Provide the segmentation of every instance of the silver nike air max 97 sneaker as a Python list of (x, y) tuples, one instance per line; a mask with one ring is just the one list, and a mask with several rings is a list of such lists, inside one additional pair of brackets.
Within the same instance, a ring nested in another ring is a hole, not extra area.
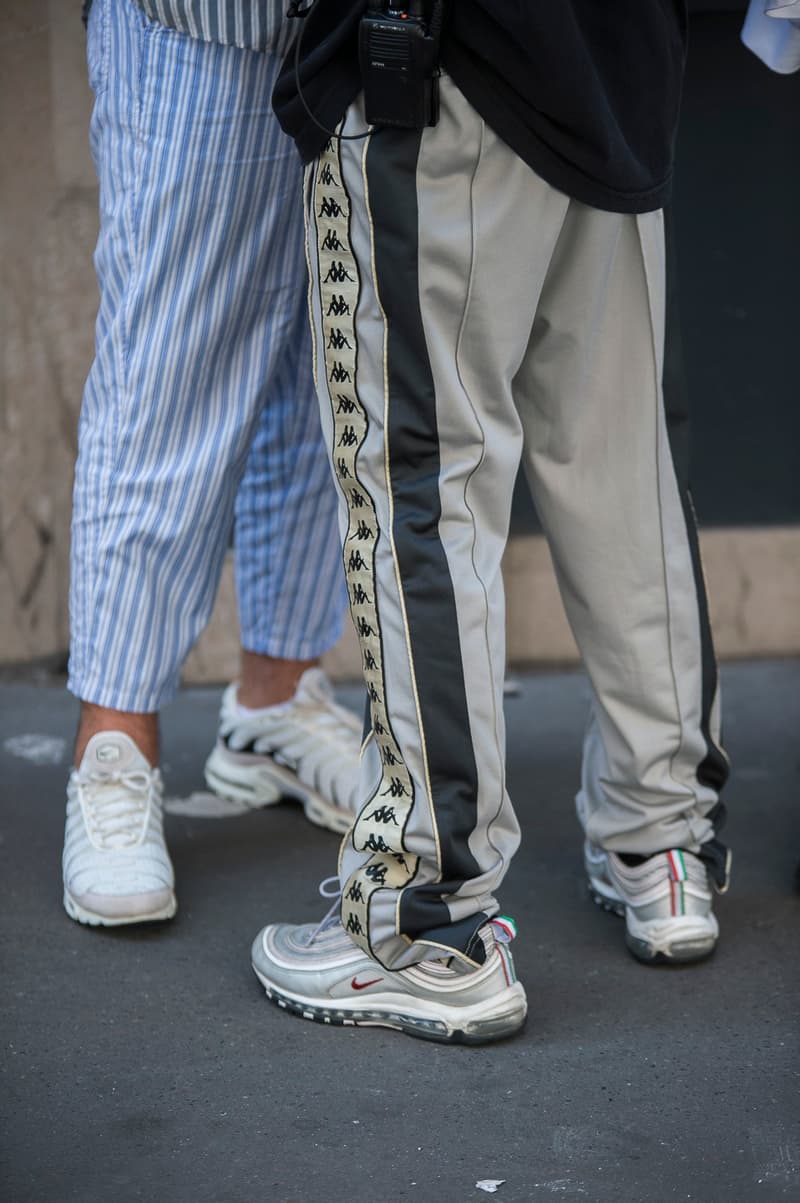
[(495, 930), (504, 939), (510, 925), (508, 920), (495, 920), (484, 925), (479, 934), (485, 950), (485, 961), (476, 968), (455, 958), (425, 961), (397, 971), (388, 971), (356, 947), (336, 917), (317, 925), (271, 925), (261, 930), (252, 947), (252, 965), (271, 1002), (302, 1017), (326, 1024), (385, 1027), (428, 1040), (452, 1043), (479, 1044), (503, 1039), (520, 1030), (525, 1021), (527, 1005), (524, 989), (516, 979), (510, 951), (496, 939)]
[(591, 895), (598, 904), (610, 911), (625, 918), (627, 946), (636, 958), (646, 963), (669, 962), (688, 962), (703, 959), (713, 952), (720, 931), (712, 909), (712, 896), (706, 867), (696, 855), (680, 849), (659, 852), (634, 864), (629, 864), (618, 854), (605, 851), (587, 841), (584, 846), (584, 861)]

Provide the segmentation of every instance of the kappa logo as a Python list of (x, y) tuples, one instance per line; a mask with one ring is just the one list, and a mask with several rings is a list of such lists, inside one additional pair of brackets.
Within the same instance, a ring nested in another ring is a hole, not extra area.
[(351, 311), (350, 306), (346, 301), (344, 297), (335, 293), (331, 299), (327, 312), (327, 316), (335, 315), (336, 316), (345, 316), (350, 315)]
[(318, 212), (318, 216), (336, 219), (342, 215), (343, 211), (341, 207), (335, 198), (323, 197), (320, 208)]
[(362, 990), (383, 980), (383, 978), (381, 977), (362, 982), (358, 982), (356, 974), (351, 980), (351, 986), (354, 991)]
[(340, 350), (344, 348), (352, 349), (352, 345), (340, 328), (336, 327), (331, 329), (328, 341), (328, 348), (333, 349)]
[(368, 839), (364, 843), (363, 848), (370, 851), (383, 853), (392, 851), (391, 846), (387, 844), (383, 837), (371, 832)]
[(388, 805), (381, 805), (375, 809), (372, 813), (366, 816), (366, 819), (385, 824), (391, 823), (398, 827), (398, 821), (396, 816), (395, 807)]
[(326, 250), (340, 252), (348, 249), (340, 240), (335, 230), (329, 229), (321, 244), (322, 248)]
[(323, 280), (323, 283), (333, 283), (340, 284), (346, 281), (350, 282), (354, 282), (354, 278), (341, 261), (333, 260)]
[(358, 524), (356, 529), (350, 537), (358, 539), (362, 541), (374, 538), (374, 533), (371, 527), (362, 519)]
[(350, 383), (352, 379), (350, 372), (344, 365), (337, 361), (334, 361), (329, 380), (333, 383)]
[(381, 791), (383, 797), (387, 795), (395, 797), (405, 796), (408, 792), (403, 782), (397, 777), (391, 777), (389, 787), (385, 790)]

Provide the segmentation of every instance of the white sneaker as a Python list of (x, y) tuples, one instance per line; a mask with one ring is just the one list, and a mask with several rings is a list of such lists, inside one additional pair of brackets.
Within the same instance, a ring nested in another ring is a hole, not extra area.
[(481, 1044), (505, 1038), (520, 1030), (526, 1019), (527, 1003), (523, 986), (516, 980), (510, 951), (496, 940), (506, 938), (513, 927), (507, 920), (489, 922), (479, 932), (485, 951), (485, 962), (475, 969), (455, 959), (425, 961), (397, 971), (388, 971), (353, 944), (337, 917), (316, 926), (273, 925), (261, 930), (252, 947), (252, 965), (271, 1002), (302, 1017), (326, 1024), (386, 1027), (429, 1040), (450, 1043)]
[(120, 732), (101, 732), (90, 739), (79, 768), (70, 774), (67, 791), (67, 814), (63, 857), (64, 907), (71, 918), (86, 924), (112, 926), (172, 918), (176, 911), (173, 870), (164, 839), (162, 825), (162, 802), (163, 788), (159, 771), (152, 768), (131, 738)]
[(309, 821), (339, 833), (347, 832), (356, 814), (361, 725), (355, 715), (335, 703), (329, 680), (320, 668), (310, 668), (300, 678), (294, 697), (287, 702), (243, 715), (238, 707), (236, 685), (230, 685), (223, 696), (217, 743), (206, 762), (205, 777), (210, 790), (254, 807), (268, 806), (286, 797), (301, 802)]
[(718, 924), (712, 910), (712, 897), (707, 869), (699, 858), (684, 850), (671, 850), (654, 854), (636, 865), (628, 865), (619, 855), (604, 850), (586, 841), (584, 848), (584, 860), (591, 894), (595, 901), (606, 909), (624, 917), (626, 922), (626, 943), (633, 955), (645, 962), (686, 962), (705, 958), (714, 951), (719, 932)]

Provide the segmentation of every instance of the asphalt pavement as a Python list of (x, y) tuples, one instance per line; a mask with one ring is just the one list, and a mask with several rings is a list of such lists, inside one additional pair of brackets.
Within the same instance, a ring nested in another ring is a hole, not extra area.
[[(0, 1198), (6, 1203), (370, 1203), (468, 1203), (495, 1192), (498, 1203), (577, 1199), (583, 1203), (743, 1203), (800, 1199), (800, 1058), (798, 1054), (798, 911), (793, 873), (800, 854), (800, 661), (730, 664), (723, 669), (726, 743), (734, 763), (726, 834), (734, 852), (733, 888), (717, 905), (723, 936), (710, 962), (683, 968), (644, 968), (626, 953), (621, 921), (595, 908), (586, 895), (573, 804), (588, 691), (580, 672), (524, 675), (507, 701), (510, 788), (523, 828), (523, 843), (503, 886), (501, 906), (519, 922), (515, 959), (531, 1004), (527, 1027), (517, 1039), (483, 1049), (433, 1045), (385, 1030), (326, 1028), (290, 1016), (269, 1005), (248, 964), (251, 938), (267, 920), (311, 921), (325, 911), (316, 883), (335, 870), (336, 838), (309, 825), (295, 806), (220, 816), (203, 792), (202, 762), (214, 736), (219, 690), (186, 690), (164, 714), (164, 772), (171, 801), (166, 830), (178, 877), (179, 912), (173, 923), (149, 929), (88, 930), (68, 920), (61, 907), (60, 864), (65, 782), (77, 705), (58, 688), (16, 684), (0, 685), (2, 1057)], [(348, 687), (340, 697), (360, 710), (360, 690)], [(503, 1181), (492, 1193), (475, 1185)]]

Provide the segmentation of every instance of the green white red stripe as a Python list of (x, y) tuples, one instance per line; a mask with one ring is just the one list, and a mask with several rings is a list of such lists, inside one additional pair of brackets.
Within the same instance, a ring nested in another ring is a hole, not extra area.
[(673, 916), (681, 916), (685, 914), (685, 907), (684, 884), (688, 876), (682, 850), (671, 850), (666, 853), (669, 868), (671, 891), (671, 911)]
[(517, 929), (515, 921), (511, 917), (502, 915), (494, 917), (491, 921), (497, 943), (509, 943), (517, 936)]
[(509, 949), (497, 943), (496, 950), (500, 959), (507, 985), (512, 985), (516, 980), (516, 976), (513, 963)]
[(507, 984), (512, 985), (516, 980), (512, 957), (506, 946), (516, 937), (517, 931), (515, 920), (508, 916), (496, 916), (491, 921), (491, 925), (495, 939), (496, 949), (502, 965)]

